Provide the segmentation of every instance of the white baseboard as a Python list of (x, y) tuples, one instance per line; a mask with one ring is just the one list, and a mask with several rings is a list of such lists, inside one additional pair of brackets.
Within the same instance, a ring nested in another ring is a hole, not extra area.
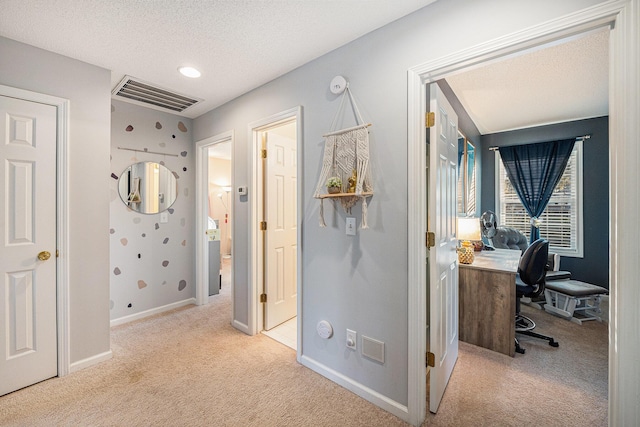
[(103, 362), (112, 358), (112, 352), (110, 349), (109, 351), (99, 354), (90, 357), (76, 362), (71, 363), (69, 369), (69, 374), (86, 368), (97, 364)]
[(157, 314), (192, 304), (195, 305), (197, 300), (194, 298), (190, 298), (185, 300), (184, 300), (154, 308), (130, 315), (110, 320), (110, 326), (112, 327), (148, 317)]
[(389, 412), (407, 422), (409, 422), (409, 415), (407, 406), (399, 403), (377, 392), (330, 368), (311, 359), (307, 356), (300, 357), (300, 363), (304, 366), (327, 378), (386, 411)]
[(238, 321), (234, 319), (232, 322), (232, 326), (235, 328), (248, 335), (251, 335), (248, 325)]

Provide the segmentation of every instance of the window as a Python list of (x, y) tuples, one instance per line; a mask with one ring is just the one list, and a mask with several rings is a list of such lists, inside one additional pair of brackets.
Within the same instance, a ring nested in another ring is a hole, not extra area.
[[(541, 222), (539, 228), (541, 237), (547, 239), (550, 245), (550, 251), (564, 256), (583, 257), (582, 232), (582, 156), (583, 142), (577, 140), (565, 171), (554, 191), (549, 203), (540, 218)], [(497, 189), (496, 193), (499, 197), (499, 202), (496, 207), (499, 220), (499, 226), (511, 227), (523, 232), (526, 236), (530, 236), (530, 218), (516, 193), (507, 176), (498, 151), (496, 151), (497, 177)]]

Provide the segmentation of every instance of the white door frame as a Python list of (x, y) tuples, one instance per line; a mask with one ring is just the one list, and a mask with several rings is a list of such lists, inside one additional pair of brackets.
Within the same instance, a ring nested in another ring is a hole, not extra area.
[[(632, 144), (638, 141), (638, 126), (636, 122), (640, 109), (637, 96), (625, 96), (638, 93), (638, 44), (638, 11), (640, 7), (638, 0), (615, 0), (594, 6), (414, 67), (408, 70), (408, 274), (409, 278), (408, 323), (409, 348), (408, 385), (408, 421), (419, 426), (426, 417), (425, 353), (426, 349), (425, 328), (428, 313), (424, 303), (426, 296), (426, 248), (424, 242), (426, 230), (426, 174), (425, 129), (423, 121), (426, 112), (425, 85), (445, 77), (449, 74), (533, 47), (605, 26), (612, 26), (610, 58), (610, 203), (611, 213), (610, 236), (610, 289), (611, 295), (609, 341), (609, 425), (620, 425), (624, 416), (633, 418), (629, 411), (632, 402), (619, 402), (625, 397), (618, 385), (621, 365), (628, 369), (634, 366), (630, 357), (621, 353), (617, 346), (620, 324), (635, 329), (638, 317), (635, 310), (628, 309), (623, 321), (617, 308), (624, 304), (634, 304), (640, 295), (640, 290), (633, 290), (635, 298), (627, 296), (625, 301), (617, 297), (619, 285), (625, 277), (630, 285), (638, 274), (638, 265), (631, 262), (622, 266), (618, 264), (625, 252), (637, 254), (638, 229), (634, 226), (636, 218), (627, 218), (629, 207), (623, 212), (625, 198), (636, 198), (633, 203), (637, 206), (637, 194), (638, 170), (632, 166), (638, 157), (638, 147)], [(634, 183), (632, 188), (621, 183)], [(628, 389), (632, 384), (620, 384)], [(616, 227), (626, 233), (623, 237)]]
[[(208, 203), (203, 202), (208, 199), (208, 177), (209, 173), (208, 148), (213, 145), (230, 141), (232, 153), (234, 152), (234, 131), (232, 130), (196, 142), (196, 214), (195, 240), (196, 244), (196, 305), (207, 305), (209, 301), (209, 283), (208, 246), (204, 231), (208, 226)], [(231, 171), (231, 188), (234, 189), (234, 162), (232, 154)], [(232, 245), (231, 272), (233, 278), (235, 258), (233, 254), (235, 245)], [(232, 290), (232, 319), (235, 319), (235, 311), (233, 302), (235, 290)], [(234, 205), (232, 197), (229, 209), (231, 218), (233, 219)], [(232, 221), (231, 237), (234, 233), (235, 221)]]
[(260, 264), (262, 248), (260, 244), (261, 238), (261, 233), (258, 222), (260, 218), (260, 191), (262, 179), (261, 173), (262, 169), (260, 160), (261, 141), (258, 137), (258, 133), (280, 125), (292, 120), (296, 120), (297, 164), (297, 253), (296, 277), (298, 298), (297, 303), (297, 334), (297, 357), (300, 361), (302, 346), (301, 334), (302, 326), (302, 249), (303, 199), (303, 147), (302, 106), (298, 106), (248, 124), (248, 140), (251, 146), (249, 167), (251, 184), (249, 198), (251, 203), (250, 230), (249, 237), (250, 259), (248, 275), (250, 288), (248, 294), (248, 310), (249, 316), (247, 333), (253, 335), (261, 331), (263, 326), (262, 309), (258, 296), (261, 283)]
[(57, 112), (56, 129), (57, 134), (56, 153), (56, 287), (57, 343), (57, 377), (66, 376), (70, 371), (69, 274), (70, 257), (68, 251), (69, 246), (68, 201), (68, 153), (69, 131), (69, 114), (70, 104), (69, 100), (48, 95), (11, 87), (0, 85), (0, 95), (54, 106)]

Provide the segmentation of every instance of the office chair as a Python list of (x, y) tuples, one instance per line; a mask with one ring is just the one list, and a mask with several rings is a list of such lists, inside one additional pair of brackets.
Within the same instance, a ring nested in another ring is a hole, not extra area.
[[(548, 259), (548, 241), (542, 239), (538, 239), (531, 244), (526, 250), (520, 259), (516, 281), (516, 333), (531, 336), (549, 341), (549, 345), (556, 348), (560, 345), (551, 337), (533, 332), (536, 325), (534, 321), (520, 313), (520, 298), (524, 296), (533, 298), (544, 292), (546, 267)], [(520, 347), (517, 337), (515, 340), (516, 352), (524, 354), (526, 350)]]

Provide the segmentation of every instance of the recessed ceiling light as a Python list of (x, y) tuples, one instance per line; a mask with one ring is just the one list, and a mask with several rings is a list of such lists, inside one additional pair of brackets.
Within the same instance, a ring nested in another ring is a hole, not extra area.
[(188, 66), (178, 67), (178, 71), (182, 74), (187, 77), (193, 78), (197, 78), (201, 76), (201, 72), (196, 69)]

